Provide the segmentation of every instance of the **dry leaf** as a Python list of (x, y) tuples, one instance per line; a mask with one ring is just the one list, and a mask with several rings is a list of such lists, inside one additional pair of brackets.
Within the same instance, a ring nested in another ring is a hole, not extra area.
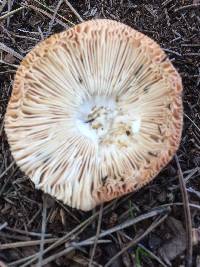
[(159, 249), (158, 253), (163, 259), (167, 264), (171, 265), (171, 263), (169, 263), (184, 251), (186, 247), (186, 237), (185, 230), (181, 222), (181, 221), (178, 220), (172, 217), (169, 217), (166, 222), (168, 226), (173, 234), (174, 237), (169, 240), (166, 241), (163, 246)]

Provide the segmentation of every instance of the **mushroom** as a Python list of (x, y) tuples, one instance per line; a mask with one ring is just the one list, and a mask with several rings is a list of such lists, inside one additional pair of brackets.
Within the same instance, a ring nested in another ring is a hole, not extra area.
[(112, 20), (99, 19), (82, 23), (59, 34), (55, 34), (38, 44), (23, 60), (16, 73), (13, 89), (5, 117), (5, 129), (13, 156), (21, 170), (25, 172), (35, 184), (36, 188), (41, 189), (72, 207), (83, 210), (89, 210), (101, 203), (137, 190), (152, 180), (171, 159), (178, 147), (181, 138), (183, 113), (182, 106), (182, 87), (181, 78), (159, 45), (148, 37), (126, 25)]

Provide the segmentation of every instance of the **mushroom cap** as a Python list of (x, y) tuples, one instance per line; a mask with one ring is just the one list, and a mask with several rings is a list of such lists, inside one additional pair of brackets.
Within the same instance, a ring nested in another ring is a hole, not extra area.
[(38, 188), (48, 193), (72, 207), (84, 210), (89, 210), (101, 203), (137, 190), (152, 180), (171, 159), (178, 147), (181, 138), (183, 113), (182, 106), (182, 85), (180, 76), (158, 44), (143, 34), (121, 23), (115, 21), (100, 19), (85, 22), (58, 34), (53, 35), (40, 43), (24, 58), (16, 73), (13, 89), (5, 117), (5, 128), (12, 153), (18, 165), (30, 178)]

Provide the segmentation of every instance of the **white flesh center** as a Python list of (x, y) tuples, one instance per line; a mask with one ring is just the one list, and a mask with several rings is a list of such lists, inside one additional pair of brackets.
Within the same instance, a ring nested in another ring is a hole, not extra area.
[(119, 107), (114, 98), (110, 97), (110, 98), (102, 96), (94, 96), (89, 100), (84, 102), (80, 107), (78, 113), (77, 111), (76, 125), (81, 134), (91, 139), (91, 140), (100, 144), (110, 135), (111, 138), (113, 132), (116, 132), (120, 126), (124, 127), (123, 135), (128, 135), (138, 133), (140, 130), (141, 119), (137, 116), (128, 116), (128, 114), (124, 114), (122, 110)]

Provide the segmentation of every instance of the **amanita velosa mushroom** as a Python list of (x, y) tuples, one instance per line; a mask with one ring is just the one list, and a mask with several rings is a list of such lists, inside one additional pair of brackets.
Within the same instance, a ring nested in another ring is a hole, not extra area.
[(54, 196), (65, 203), (73, 207), (84, 210), (90, 210), (98, 204), (137, 190), (153, 179), (165, 165), (169, 162), (179, 146), (182, 128), (182, 87), (181, 78), (158, 44), (143, 34), (121, 23), (109, 20), (92, 20), (80, 24), (61, 33), (53, 35), (36, 46), (23, 60), (16, 73), (12, 94), (7, 109), (5, 120), (5, 128), (12, 153), (18, 165), (30, 178), (38, 188)]

